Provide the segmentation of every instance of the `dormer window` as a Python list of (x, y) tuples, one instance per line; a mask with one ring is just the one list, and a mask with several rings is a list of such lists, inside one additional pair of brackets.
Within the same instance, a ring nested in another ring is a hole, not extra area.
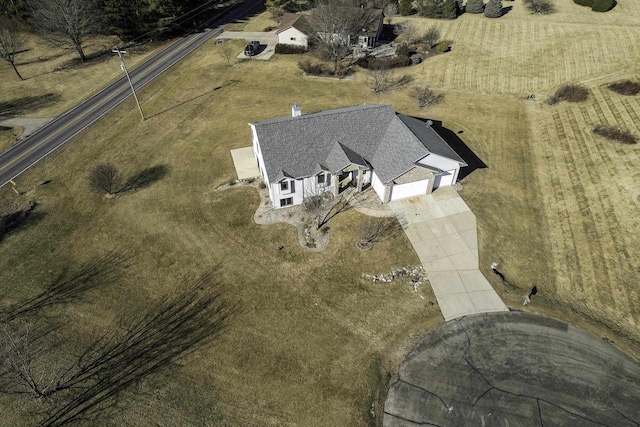
[(324, 173), (320, 173), (322, 174), (317, 175), (317, 184), (321, 186), (326, 184), (326, 176)]
[(280, 188), (281, 192), (285, 192), (289, 190), (289, 181), (285, 181), (287, 180), (280, 182)]

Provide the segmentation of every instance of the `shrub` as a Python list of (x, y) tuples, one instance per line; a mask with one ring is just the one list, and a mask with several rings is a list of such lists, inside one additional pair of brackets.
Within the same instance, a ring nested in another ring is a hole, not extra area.
[(411, 47), (406, 44), (403, 44), (399, 45), (396, 51), (396, 56), (404, 56), (409, 57), (414, 54), (416, 53), (416, 49), (413, 45)]
[(498, 18), (502, 16), (502, 1), (500, 0), (489, 0), (489, 1), (485, 7), (484, 14), (486, 17), (493, 18)]
[(411, 60), (409, 56), (403, 55), (397, 55), (396, 57), (388, 58), (382, 58), (368, 57), (362, 58), (357, 61), (357, 64), (363, 68), (372, 70), (387, 69), (395, 68), (404, 67), (411, 65)]
[(640, 83), (629, 80), (617, 82), (609, 85), (607, 88), (619, 94), (629, 96), (634, 96), (640, 93)]
[(613, 126), (598, 126), (593, 129), (593, 133), (599, 136), (603, 137), (607, 139), (617, 141), (626, 144), (636, 144), (636, 139), (634, 135), (627, 131), (624, 131), (617, 127)]
[(435, 46), (436, 51), (440, 52), (441, 53), (447, 52), (450, 50), (450, 46), (449, 42), (446, 41), (442, 41)]
[(560, 102), (560, 98), (556, 95), (552, 95), (547, 101), (547, 105), (554, 105), (559, 103)]
[(278, 54), (302, 54), (306, 52), (306, 50), (303, 46), (299, 46), (286, 44), (277, 44), (275, 48), (275, 53)]
[(419, 108), (423, 108), (441, 103), (445, 97), (441, 94), (438, 94), (431, 90), (428, 85), (424, 85), (426, 86), (415, 87), (409, 92), (409, 96), (417, 101)]
[(406, 16), (414, 14), (415, 12), (413, 8), (413, 4), (412, 0), (400, 0), (399, 7), (399, 11), (402, 16)]
[(598, 12), (606, 12), (610, 10), (614, 7), (614, 0), (595, 0), (592, 6), (592, 10)]
[(330, 227), (329, 226), (325, 226), (320, 229), (320, 230), (322, 234), (326, 234), (330, 231)]
[(465, 11), (468, 13), (478, 14), (483, 12), (484, 8), (484, 4), (483, 0), (467, 0)]
[(265, 182), (263, 181), (261, 181), (258, 186), (259, 188), (265, 190), (267, 186)]
[(528, 9), (530, 13), (535, 14), (537, 13), (542, 14), (550, 14), (555, 12), (555, 6), (552, 0), (523, 0), (524, 6)]
[(298, 62), (298, 67), (307, 74), (317, 76), (326, 73), (326, 69), (323, 63), (315, 63), (308, 59), (304, 59)]
[(594, 2), (594, 0), (574, 0), (575, 3), (582, 6), (592, 7)]
[(575, 102), (583, 102), (587, 100), (589, 96), (589, 92), (587, 88), (583, 86), (575, 84), (567, 84), (562, 86), (556, 91), (555, 95), (560, 101)]

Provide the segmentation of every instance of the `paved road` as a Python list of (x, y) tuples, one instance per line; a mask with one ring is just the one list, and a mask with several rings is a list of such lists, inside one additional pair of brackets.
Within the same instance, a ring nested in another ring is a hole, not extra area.
[[(61, 115), (29, 137), (0, 155), (0, 187), (4, 186), (9, 180), (16, 177), (90, 125), (121, 103), (131, 95), (131, 90), (127, 82), (126, 77), (122, 77), (73, 109)], [(222, 16), (210, 22), (205, 31), (184, 37), (174, 42), (130, 72), (134, 87), (141, 88), (179, 61), (206, 41), (218, 35), (222, 30), (224, 25), (242, 16), (262, 2), (262, 0), (247, 0), (239, 6), (227, 12)]]
[(512, 312), (475, 315), (447, 323), (423, 338), (409, 355), (392, 382), (385, 405), (383, 427), (407, 427), (421, 425), (450, 426), (524, 426), (637, 427), (640, 423), (640, 365), (606, 341), (559, 321), (525, 313)]

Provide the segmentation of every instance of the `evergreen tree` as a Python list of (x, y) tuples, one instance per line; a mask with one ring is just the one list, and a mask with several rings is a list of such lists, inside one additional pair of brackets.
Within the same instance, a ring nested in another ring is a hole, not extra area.
[(493, 18), (499, 18), (502, 14), (502, 1), (500, 0), (489, 0), (489, 1), (485, 7), (484, 14), (486, 17)]
[(419, 3), (419, 7), (418, 11), (421, 16), (425, 16), (430, 18), (443, 19), (455, 19), (457, 16), (457, 12), (455, 0), (423, 0)]
[(399, 5), (399, 11), (402, 16), (406, 16), (411, 15), (414, 13), (413, 5), (412, 4), (412, 0), (400, 0)]
[(472, 13), (477, 14), (482, 13), (484, 9), (484, 4), (483, 0), (467, 0), (466, 7), (465, 11), (468, 13)]
[(608, 11), (613, 8), (614, 4), (614, 0), (595, 0), (592, 6), (592, 10), (598, 12), (604, 12)]

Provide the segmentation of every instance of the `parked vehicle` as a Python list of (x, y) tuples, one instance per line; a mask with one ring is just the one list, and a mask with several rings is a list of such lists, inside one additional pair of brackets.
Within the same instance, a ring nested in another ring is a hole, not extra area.
[(245, 48), (244, 52), (245, 56), (251, 57), (257, 54), (259, 49), (260, 43), (259, 41), (250, 41)]

